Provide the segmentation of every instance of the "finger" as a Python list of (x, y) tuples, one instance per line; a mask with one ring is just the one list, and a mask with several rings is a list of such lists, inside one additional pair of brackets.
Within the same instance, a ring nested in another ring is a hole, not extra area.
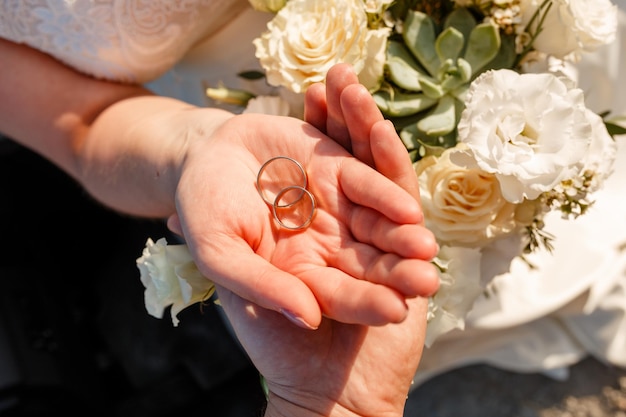
[(326, 133), (327, 111), (327, 107), (325, 85), (321, 83), (317, 83), (310, 86), (305, 93), (304, 116), (304, 120), (312, 125), (322, 132)]
[(430, 261), (435, 257), (438, 251), (438, 247), (434, 233), (420, 224), (406, 224), (400, 225), (390, 220), (376, 211), (362, 207), (354, 210), (350, 218), (349, 229), (353, 237), (359, 242), (372, 245), (384, 252), (394, 253), (402, 257), (419, 259)]
[(316, 295), (324, 316), (341, 322), (374, 326), (403, 322), (407, 315), (407, 308), (404, 297), (393, 289), (354, 278), (335, 268), (324, 268), (308, 271), (299, 276)]
[[(353, 158), (346, 158), (345, 162), (341, 165), (339, 175), (340, 186), (346, 197), (355, 204), (368, 207), (379, 212), (393, 221), (400, 224), (417, 224), (422, 220), (423, 216), (421, 208), (416, 199), (397, 185), (392, 181)], [(346, 223), (351, 219), (345, 219)]]
[(345, 120), (341, 103), (341, 99), (342, 93), (346, 86), (358, 83), (358, 78), (351, 65), (343, 63), (335, 65), (328, 71), (326, 81), (326, 95), (328, 119), (326, 125), (326, 133), (350, 152), (352, 150), (350, 133)]
[(245, 244), (242, 250), (235, 245), (221, 244), (205, 249), (196, 259), (206, 259), (206, 264), (198, 264), (199, 270), (210, 279), (241, 297), (264, 308), (279, 312), (296, 322), (302, 327), (313, 329), (318, 327), (322, 317), (320, 309), (316, 298), (306, 284), (296, 277), (276, 267), (251, 251)]
[(184, 237), (182, 227), (180, 220), (180, 218), (177, 213), (175, 213), (170, 216), (169, 216), (167, 220), (167, 224), (168, 230), (169, 230), (173, 233), (181, 237)]
[(377, 250), (373, 247), (362, 243), (354, 242), (343, 247), (337, 252), (333, 263), (337, 268), (354, 277), (391, 288), (399, 292), (405, 297), (411, 298), (416, 297), (428, 297), (435, 293), (439, 286), (439, 279), (437, 270), (431, 262), (425, 260), (405, 258), (392, 253), (384, 253)]
[(369, 165), (375, 168), (375, 163), (370, 144), (370, 132), (373, 125), (378, 122), (384, 120), (383, 116), (372, 98), (371, 94), (363, 85), (355, 83), (344, 87), (340, 99), (343, 117), (351, 139), (352, 153), (356, 158)]
[(397, 134), (392, 121), (384, 120), (373, 125), (370, 132), (370, 144), (374, 158), (376, 169), (408, 192), (415, 198), (419, 200), (419, 183), (414, 169), (409, 157), (407, 150)]

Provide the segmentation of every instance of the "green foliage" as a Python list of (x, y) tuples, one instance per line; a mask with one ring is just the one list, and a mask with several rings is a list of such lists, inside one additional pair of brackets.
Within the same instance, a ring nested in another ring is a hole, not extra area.
[[(456, 144), (456, 127), (463, 109), (465, 95), (471, 82), (477, 75), (486, 70), (510, 67), (515, 60), (514, 39), (510, 36), (501, 36), (499, 29), (491, 23), (479, 23), (475, 16), (466, 8), (456, 8), (448, 13), (442, 23), (438, 23), (430, 14), (417, 10), (422, 1), (406, 1), (396, 5), (395, 11), (405, 19), (401, 36), (388, 41), (384, 84), (374, 95), (376, 101), (383, 114), (399, 126), (397, 118), (412, 118), (411, 123), (405, 123), (399, 131), (401, 137), (418, 158), (426, 154), (439, 153), (434, 147), (450, 147)], [(450, 8), (449, 2), (430, 2), (439, 4), (440, 9)]]

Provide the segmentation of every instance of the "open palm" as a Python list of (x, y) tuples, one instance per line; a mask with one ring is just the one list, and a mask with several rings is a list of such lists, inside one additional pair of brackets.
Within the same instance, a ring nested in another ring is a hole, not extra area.
[[(435, 251), (433, 235), (419, 224), (422, 215), (419, 205), (411, 195), (369, 166), (357, 160), (342, 147), (315, 128), (295, 118), (275, 117), (275, 123), (268, 123), (268, 116), (242, 115), (231, 118), (211, 138), (191, 144), (177, 192), (177, 202), (184, 234), (202, 273), (224, 287), (262, 307), (283, 312), (310, 328), (317, 327), (323, 314), (343, 322), (376, 325), (404, 320), (406, 313), (405, 299), (430, 294), (436, 289), (436, 274), (429, 262)], [(308, 175), (308, 188), (316, 200), (315, 216), (309, 227), (295, 231), (280, 227), (256, 188), (257, 175), (263, 163), (276, 156), (288, 156), (301, 163)], [(198, 200), (207, 201), (205, 213), (191, 212)]]

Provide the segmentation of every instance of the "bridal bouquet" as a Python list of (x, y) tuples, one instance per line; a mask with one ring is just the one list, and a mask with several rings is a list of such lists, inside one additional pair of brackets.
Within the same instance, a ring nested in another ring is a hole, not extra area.
[[(493, 278), (508, 271), (512, 260), (540, 249), (550, 249), (552, 236), (543, 230), (545, 214), (556, 211), (571, 219), (584, 214), (593, 203), (593, 194), (611, 174), (616, 148), (612, 135), (626, 131), (585, 107), (584, 92), (577, 87), (576, 64), (582, 55), (614, 40), (617, 25), (616, 6), (607, 0), (249, 0), (255, 9), (272, 13), (266, 31), (254, 41), (261, 70), (239, 74), (249, 79), (262, 79), (275, 88), (274, 96), (260, 96), (223, 87), (207, 89), (207, 95), (216, 100), (240, 103), (246, 112), (301, 115), (292, 97), (301, 97), (309, 85), (324, 81), (328, 69), (340, 62), (351, 64), (385, 116), (393, 122), (412, 159), (420, 184), (426, 226), (436, 234), (441, 250), (434, 262), (440, 268), (441, 290), (429, 300), (427, 347), (440, 335), (464, 325), (464, 320), (475, 300), (485, 292)], [(138, 261), (151, 314), (159, 316), (167, 305), (173, 304), (172, 314), (210, 293), (210, 286), (196, 287), (179, 272), (190, 274), (191, 257), (169, 254), (180, 249), (170, 247), (163, 239), (154, 244), (150, 239), (142, 257)], [(172, 278), (179, 296), (172, 298), (171, 285), (159, 295), (160, 280)], [(169, 256), (180, 262), (163, 261)]]

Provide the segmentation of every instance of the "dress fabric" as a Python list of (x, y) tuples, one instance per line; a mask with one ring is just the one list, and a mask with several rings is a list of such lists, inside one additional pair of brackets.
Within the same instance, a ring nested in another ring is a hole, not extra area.
[[(613, 176), (596, 196), (597, 203), (588, 213), (574, 221), (563, 221), (556, 215), (548, 218), (546, 230), (556, 235), (554, 253), (535, 253), (532, 259), (539, 268), (531, 270), (522, 262), (515, 262), (510, 273), (497, 277), (493, 294), (478, 300), (467, 321), (465, 330), (453, 331), (439, 338), (432, 347), (426, 349), (415, 379), (415, 386), (444, 371), (474, 363), (486, 363), (503, 369), (521, 372), (543, 372), (556, 378), (566, 378), (568, 367), (588, 355), (617, 366), (626, 367), (626, 192), (626, 135), (617, 138), (619, 154)], [(262, 32), (271, 15), (252, 10), (244, 0), (192, 1), (91, 0), (37, 1), (5, 0), (0, 6), (0, 36), (31, 45), (86, 73), (103, 78), (144, 83), (156, 93), (178, 98), (200, 106), (213, 104), (204, 97), (204, 87), (221, 85), (260, 92), (270, 88), (261, 81), (243, 80), (236, 73), (259, 68), (251, 41)], [(619, 32), (615, 43), (585, 57), (580, 66), (580, 85), (586, 93), (588, 107), (597, 112), (611, 110), (616, 114), (626, 115), (626, 85), (618, 77), (626, 71), (626, 0), (615, 1), (621, 9)]]
[(87, 74), (100, 78), (126, 82), (143, 83), (158, 77), (170, 68), (195, 44), (227, 23), (248, 4), (245, 0), (29, 0), (3, 0), (0, 4), (0, 37), (26, 44), (54, 56), (61, 61)]

